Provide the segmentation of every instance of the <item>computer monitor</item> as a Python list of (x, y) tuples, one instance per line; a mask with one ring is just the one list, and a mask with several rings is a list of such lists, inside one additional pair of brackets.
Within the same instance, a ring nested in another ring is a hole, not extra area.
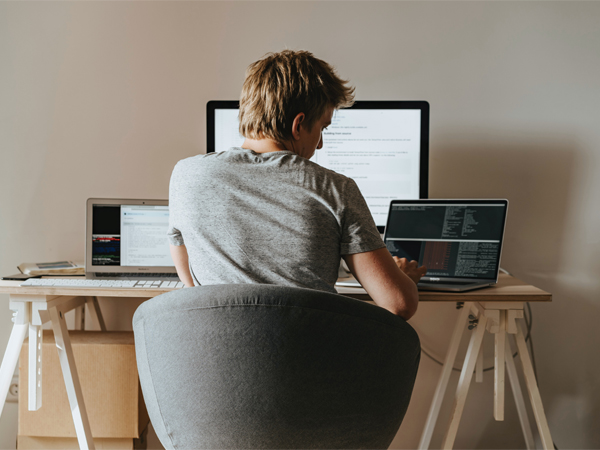
[[(428, 198), (429, 104), (425, 101), (358, 101), (350, 108), (338, 110), (334, 113), (332, 123), (323, 133), (323, 148), (317, 151), (311, 160), (323, 166), (352, 178), (356, 182), (368, 205), (379, 231), (383, 233), (387, 220), (391, 200)], [(218, 152), (243, 145), (244, 137), (240, 135), (238, 117), (239, 105), (238, 101), (210, 101), (207, 105), (207, 152)]]

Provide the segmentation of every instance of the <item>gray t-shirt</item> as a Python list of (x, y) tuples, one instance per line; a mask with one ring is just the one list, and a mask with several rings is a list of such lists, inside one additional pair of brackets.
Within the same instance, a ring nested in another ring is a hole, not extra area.
[(365, 252), (385, 247), (364, 199), (353, 180), (288, 151), (281, 151), (262, 154), (240, 148), (233, 148), (228, 151), (195, 156), (179, 161), (172, 172), (169, 191), (170, 221), (168, 235), (170, 243), (174, 245), (186, 244), (191, 272), (196, 284), (260, 283), (294, 286), (334, 292), (341, 255)]

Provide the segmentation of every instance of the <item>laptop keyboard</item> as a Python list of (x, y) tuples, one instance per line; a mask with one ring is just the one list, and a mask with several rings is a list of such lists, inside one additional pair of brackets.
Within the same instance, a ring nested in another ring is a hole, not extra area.
[(170, 289), (184, 288), (184, 283), (177, 280), (125, 280), (101, 279), (49, 278), (43, 279), (31, 278), (20, 284), (20, 286), (29, 287), (62, 287), (85, 288), (112, 288), (116, 289), (131, 288), (140, 288), (149, 289), (153, 288)]
[(166, 279), (170, 278), (174, 279), (178, 279), (177, 273), (146, 273), (142, 272), (128, 273), (121, 273), (105, 272), (107, 273), (100, 272), (96, 272), (95, 275), (96, 278), (113, 278), (111, 279), (125, 278), (127, 277), (136, 279), (149, 277)]

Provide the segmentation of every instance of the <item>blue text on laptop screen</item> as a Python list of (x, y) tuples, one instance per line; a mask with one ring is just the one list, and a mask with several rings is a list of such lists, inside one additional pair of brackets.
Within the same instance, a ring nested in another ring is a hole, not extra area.
[(504, 223), (505, 206), (494, 204), (463, 205), (459, 204), (445, 205), (425, 204), (394, 204), (391, 209), (386, 236), (386, 245), (392, 255), (417, 261), (428, 268), (426, 276), (441, 277), (495, 279), (499, 261)]
[(115, 206), (93, 205), (92, 234), (92, 265), (101, 266), (153, 266), (158, 267), (173, 266), (167, 235), (169, 215), (168, 206), (150, 205), (127, 205)]

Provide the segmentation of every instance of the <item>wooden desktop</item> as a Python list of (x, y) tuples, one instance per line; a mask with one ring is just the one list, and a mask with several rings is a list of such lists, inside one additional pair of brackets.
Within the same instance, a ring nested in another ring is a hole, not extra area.
[[(535, 446), (508, 339), (509, 334), (514, 334), (522, 364), (529, 395), (544, 450), (554, 448), (522, 329), (516, 319), (523, 318), (524, 302), (551, 302), (551, 294), (502, 273), (496, 286), (462, 293), (420, 292), (420, 302), (456, 302), (462, 309), (457, 321), (419, 446), (423, 449), (428, 448), (458, 349), (461, 337), (468, 323), (472, 333), (459, 381), (451, 419), (446, 431), (442, 448), (452, 448), (474, 370), (479, 378), (482, 373), (481, 343), (486, 330), (495, 335), (495, 370), (494, 415), (497, 420), (504, 420), (504, 366), (506, 366), (528, 450)], [(26, 334), (29, 333), (29, 410), (38, 410), (42, 403), (41, 382), (42, 356), (40, 350), (42, 324), (51, 321), (80, 448), (95, 449), (91, 433), (65, 319), (65, 312), (76, 309), (76, 325), (81, 322), (85, 305), (101, 330), (106, 329), (96, 297), (128, 297), (151, 298), (171, 290), (158, 288), (140, 289), (75, 288), (71, 287), (19, 287), (20, 281), (0, 281), (0, 294), (9, 294), (9, 307), (13, 312), (13, 327), (0, 370), (0, 384), (1, 412)], [(339, 294), (370, 302), (368, 294), (361, 288), (337, 287)]]

